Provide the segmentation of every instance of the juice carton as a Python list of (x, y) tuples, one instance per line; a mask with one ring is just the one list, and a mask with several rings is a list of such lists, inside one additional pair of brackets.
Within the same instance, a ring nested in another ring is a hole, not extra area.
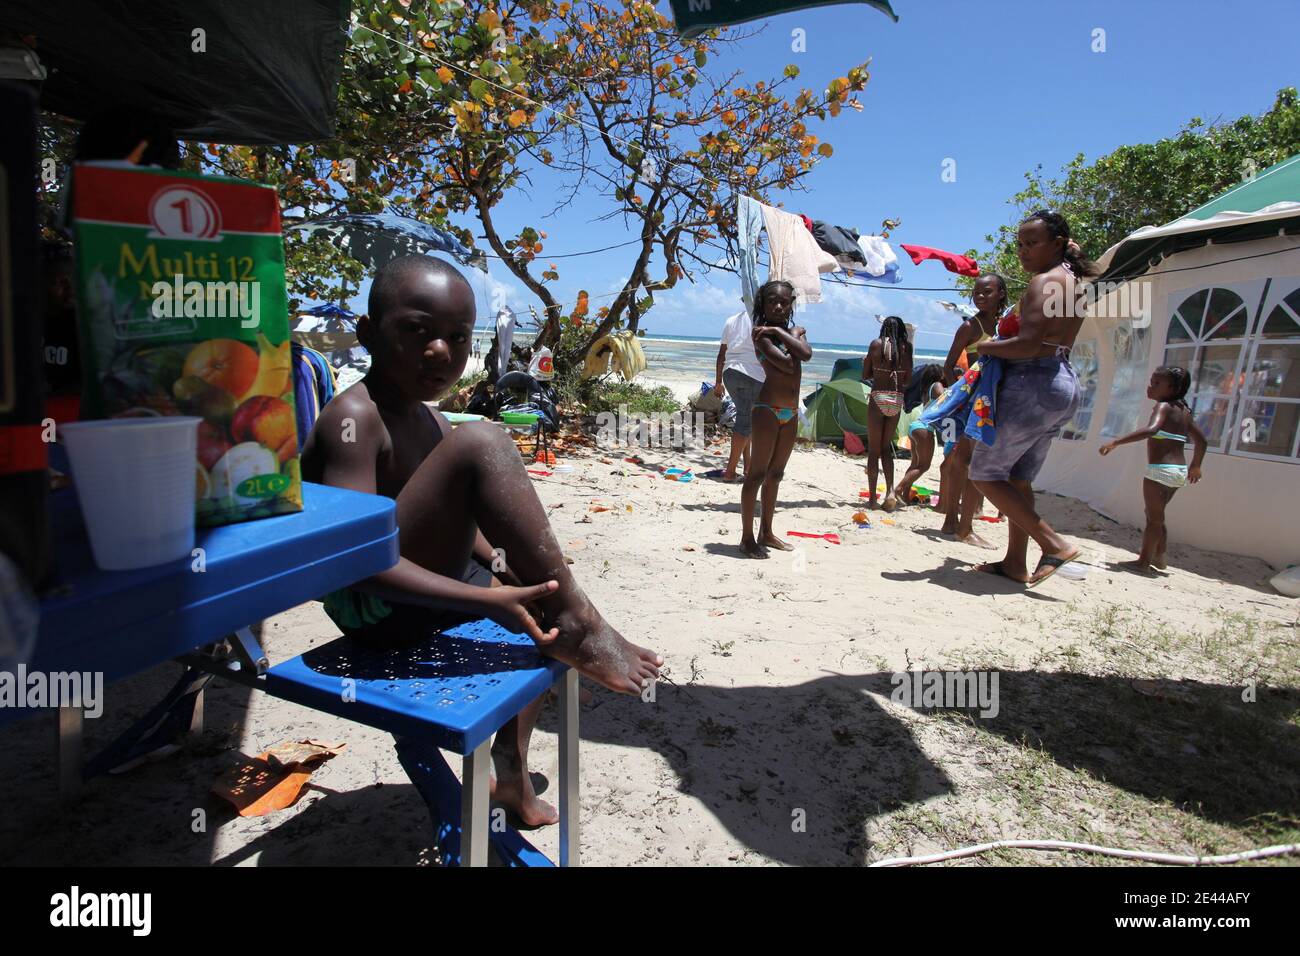
[[(196, 524), (213, 526), (301, 510), (302, 503), (282, 235), (277, 194), (273, 189), (243, 180), (148, 169), (82, 163), (73, 170), (73, 202), (83, 376), (82, 418), (190, 415), (200, 416), (196, 464)], [(140, 475), (141, 494), (148, 494), (148, 475)]]

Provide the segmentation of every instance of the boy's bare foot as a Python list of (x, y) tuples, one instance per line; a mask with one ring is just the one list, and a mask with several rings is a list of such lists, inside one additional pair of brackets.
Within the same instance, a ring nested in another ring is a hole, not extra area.
[(972, 530), (964, 534), (959, 532), (955, 535), (957, 540), (983, 549), (992, 550), (996, 549), (996, 546), (976, 533)]
[(1167, 569), (1167, 562), (1165, 553), (1161, 553), (1156, 555), (1156, 556), (1151, 563), (1153, 567), (1162, 571)]
[(553, 623), (560, 630), (555, 642), (539, 646), (540, 652), (574, 668), (582, 675), (616, 692), (638, 694), (658, 677), (658, 667), (664, 662), (659, 655), (647, 649), (632, 644), (621, 637), (592, 607), (584, 612), (562, 611)]
[(793, 550), (791, 545), (777, 537), (773, 532), (769, 532), (763, 533), (761, 542), (763, 546), (775, 548), (775, 549), (785, 551)]
[(892, 513), (898, 508), (898, 501), (892, 493), (883, 500), (882, 509), (887, 513)]
[(528, 828), (557, 824), (560, 818), (554, 806), (538, 798), (529, 775), (522, 766), (517, 755), (510, 755), (493, 749), (492, 754), (495, 777), (490, 786), (491, 798), (514, 813)]
[(876, 495), (871, 495), (868, 500), (867, 507), (868, 510), (875, 510), (878, 508), (877, 499)]
[(958, 524), (956, 518), (947, 518), (940, 529), (941, 533), (950, 536), (956, 536)]
[(740, 546), (742, 553), (751, 558), (761, 559), (769, 557), (766, 549), (753, 539), (742, 539)]

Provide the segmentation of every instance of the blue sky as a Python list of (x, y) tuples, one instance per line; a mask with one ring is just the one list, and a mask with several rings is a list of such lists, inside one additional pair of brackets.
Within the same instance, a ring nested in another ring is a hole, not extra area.
[[(955, 277), (934, 261), (915, 266), (896, 247), (899, 241), (958, 251), (984, 246), (983, 237), (1013, 215), (1006, 200), (1024, 185), (1024, 173), (1039, 164), (1051, 175), (1080, 151), (1092, 159), (1124, 144), (1151, 141), (1174, 133), (1191, 117), (1230, 119), (1269, 109), (1278, 88), (1297, 83), (1295, 38), (1300, 35), (1300, 1), (1262, 0), (1239, 6), (1216, 0), (986, 0), (892, 0), (899, 23), (860, 3), (792, 12), (748, 25), (763, 31), (708, 65), (708, 72), (743, 69), (750, 80), (778, 76), (788, 62), (800, 66), (799, 84), (821, 89), (850, 66), (871, 57), (871, 80), (859, 98), (864, 107), (810, 130), (833, 144), (836, 152), (807, 178), (807, 193), (775, 194), (787, 209), (870, 233), (888, 216), (904, 222), (890, 238), (904, 263), (902, 286), (951, 287)], [(823, 303), (808, 305), (801, 317), (813, 341), (863, 344), (876, 336), (876, 314), (899, 314), (918, 326), (920, 347), (938, 350), (949, 340), (956, 319), (936, 303), (957, 295), (839, 287), (823, 281)], [(543, 257), (618, 243), (631, 237), (620, 221), (593, 221), (609, 208), (606, 200), (575, 204), (550, 217), (552, 183), (542, 176), (531, 195), (509, 195), (493, 214), (504, 235), (529, 223), (549, 233)], [(655, 308), (641, 321), (648, 334), (716, 336), (725, 317), (741, 307), (734, 274), (716, 271), (657, 296)], [(620, 287), (630, 262), (625, 250), (562, 261), (555, 294), (567, 302), (586, 288), (594, 300)], [(480, 298), (500, 287), (517, 313), (538, 302), (496, 261), (487, 280), (473, 276)], [(806, 53), (791, 52), (791, 30), (806, 30)], [(956, 181), (941, 180), (944, 159), (956, 160)], [(1105, 52), (1092, 52), (1094, 29), (1105, 30)]]

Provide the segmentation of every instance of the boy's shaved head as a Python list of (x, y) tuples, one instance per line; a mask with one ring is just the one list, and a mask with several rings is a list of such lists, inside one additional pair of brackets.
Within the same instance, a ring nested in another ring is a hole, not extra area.
[(372, 321), (379, 322), (398, 297), (398, 292), (404, 281), (418, 273), (424, 273), (442, 280), (448, 286), (461, 286), (473, 302), (473, 289), (460, 271), (444, 260), (428, 255), (408, 255), (391, 260), (376, 273), (369, 292), (367, 310)]

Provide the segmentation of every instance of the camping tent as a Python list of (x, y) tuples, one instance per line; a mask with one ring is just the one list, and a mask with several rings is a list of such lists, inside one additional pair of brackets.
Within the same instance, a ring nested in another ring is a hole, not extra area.
[[(835, 360), (830, 379), (805, 398), (806, 416), (812, 428), (812, 437), (819, 442), (843, 445), (845, 431), (849, 431), (861, 438), (866, 444), (868, 406), (871, 388), (861, 381), (862, 357)], [(903, 413), (897, 429), (897, 442), (902, 447), (907, 447), (908, 425), (920, 414), (918, 408), (909, 413)]]
[(1140, 527), (1143, 523), (1141, 482), (1147, 459), (1142, 446), (1125, 446), (1103, 459), (1098, 446), (1146, 424), (1152, 403), (1144, 396), (1150, 372), (1161, 365), (1182, 365), (1193, 374), (1188, 399), (1209, 442), (1202, 481), (1178, 494), (1168, 508), (1169, 539), (1211, 549), (1256, 556), (1278, 567), (1300, 559), (1300, 360), (1300, 158), (1299, 154), (1272, 167), (1167, 226), (1141, 228), (1103, 254), (1096, 300), (1078, 335), (1072, 358), (1084, 389), (1081, 408), (1056, 441), (1036, 483), (1040, 488), (1081, 499), (1106, 516)]
[(860, 379), (862, 358), (836, 359), (830, 380), (822, 384), (804, 400), (806, 415), (812, 429), (812, 437), (819, 442), (842, 445), (845, 430), (866, 439), (867, 407), (870, 390)]

